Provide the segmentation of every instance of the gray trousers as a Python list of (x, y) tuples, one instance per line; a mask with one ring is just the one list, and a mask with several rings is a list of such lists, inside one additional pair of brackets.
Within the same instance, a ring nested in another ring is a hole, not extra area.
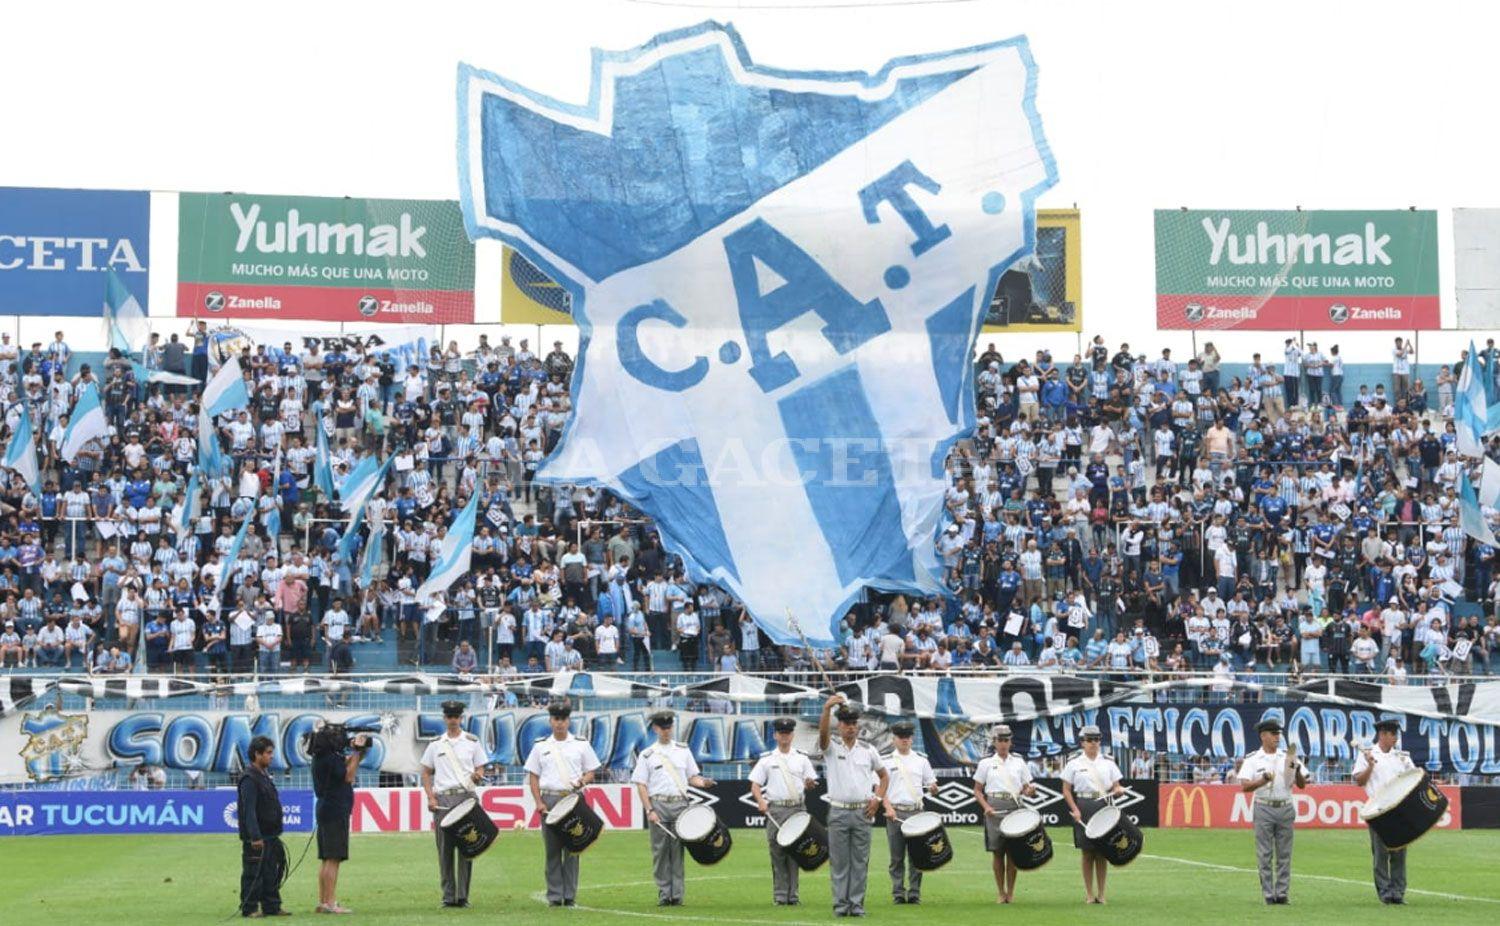
[(1372, 829), (1369, 833), (1372, 848), (1374, 884), (1378, 895), (1382, 900), (1391, 899), (1403, 899), (1407, 888), (1406, 867), (1406, 849), (1391, 850), (1386, 847)]
[(791, 854), (779, 846), (776, 839), (780, 825), (793, 815), (804, 810), (802, 805), (784, 807), (769, 805), (769, 817), (776, 825), (768, 824), (766, 828), (773, 879), (773, 900), (777, 903), (795, 904), (800, 902), (799, 893), (800, 869)]
[(829, 851), (834, 912), (854, 915), (863, 913), (871, 843), (871, 822), (860, 809), (847, 809), (830, 806), (828, 817)]
[(1263, 896), (1268, 899), (1288, 897), (1291, 869), (1295, 808), (1293, 804), (1277, 807), (1267, 806), (1257, 801), (1254, 807), (1254, 828), (1257, 863)]
[(888, 869), (892, 886), (893, 898), (919, 899), (923, 872), (910, 865), (905, 841), (900, 824), (919, 810), (902, 811), (898, 807), (895, 819), (887, 818), (886, 833), (890, 857)]
[(468, 791), (447, 794), (435, 793), (435, 801), (440, 809), (434, 816), (434, 828), (439, 864), (443, 903), (460, 903), (468, 900), (472, 861), (459, 853), (457, 843), (439, 823), (446, 811), (472, 796)]
[(661, 826), (648, 824), (653, 862), (653, 876), (657, 887), (659, 900), (680, 901), (684, 895), (684, 849), (682, 843), (662, 828), (675, 832), (673, 824), (680, 814), (692, 804), (684, 797), (673, 797), (652, 796), (652, 804), (660, 820)]
[[(546, 826), (542, 826), (545, 851), (545, 867), (546, 895), (549, 902), (564, 902), (576, 899), (579, 871), (579, 861), (577, 855), (566, 850), (562, 839)], [(562, 799), (563, 795), (543, 793), (544, 807), (549, 810)]]

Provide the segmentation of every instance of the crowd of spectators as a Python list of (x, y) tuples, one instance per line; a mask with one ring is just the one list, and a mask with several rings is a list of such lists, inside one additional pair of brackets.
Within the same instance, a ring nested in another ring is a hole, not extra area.
[[(252, 346), (241, 354), (250, 405), (212, 423), (233, 471), (206, 483), (201, 517), (182, 517), (198, 450), (198, 390), (136, 381), (136, 366), (114, 352), (97, 369), (77, 361), (63, 334), (24, 353), (0, 339), (0, 395), (8, 438), (25, 407), (37, 427), (43, 475), (40, 498), (13, 472), (0, 493), (0, 665), (128, 673), (140, 659), (154, 672), (230, 674), (352, 670), (362, 645), (395, 637), (400, 660), (462, 673), (657, 668), (666, 649), (684, 670), (805, 669), (811, 661), (851, 670), (1029, 667), (1135, 673), (1184, 670), (1358, 673), (1391, 677), (1486, 673), (1500, 646), (1493, 548), (1467, 538), (1458, 520), (1458, 478), (1470, 462), (1455, 453), (1451, 402), (1460, 367), (1442, 369), (1431, 389), (1414, 373), (1411, 345), (1397, 338), (1386, 380), (1346, 393), (1339, 349), (1287, 339), (1282, 356), (1225, 379), (1213, 344), (1185, 362), (1093, 344), (1064, 364), (1044, 352), (1010, 364), (991, 343), (975, 361), (978, 430), (949, 456), (945, 525), (936, 545), (952, 595), (923, 601), (875, 594), (848, 613), (836, 652), (772, 646), (728, 593), (689, 581), (646, 518), (610, 493), (589, 487), (543, 487), (532, 480), (570, 415), (573, 359), (558, 343), (544, 356), (506, 337), (464, 352), (453, 342), (408, 365), (350, 338)], [(367, 507), (359, 539), (382, 547), (369, 581), (362, 581), (363, 550), (338, 553), (348, 517), (316, 488), (317, 428), (325, 430), (337, 485), (366, 453), (393, 459), (388, 481)], [(455, 511), (479, 494), (472, 570), (433, 608), (416, 598)], [(58, 453), (73, 402), (88, 383), (100, 389), (112, 431), (66, 463)], [(183, 335), (153, 336), (145, 367), (208, 375), (209, 330), (198, 322)], [(247, 513), (256, 520), (236, 562), (223, 562)]]

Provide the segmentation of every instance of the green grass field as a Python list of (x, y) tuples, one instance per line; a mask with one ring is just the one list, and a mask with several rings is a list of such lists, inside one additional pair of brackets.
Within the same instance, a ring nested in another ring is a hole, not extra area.
[[(1130, 867), (1111, 871), (1108, 906), (1084, 906), (1077, 855), (1065, 830), (1056, 830), (1057, 856), (1040, 871), (1021, 875), (1016, 905), (999, 908), (978, 830), (954, 829), (957, 858), (926, 878), (921, 907), (895, 906), (890, 901), (885, 843), (876, 832), (866, 905), (871, 919), (894, 923), (985, 923), (1009, 918), (1027, 923), (1233, 924), (1243, 915), (1287, 923), (1494, 923), (1500, 916), (1500, 883), (1494, 876), (1500, 832), (1477, 831), (1432, 833), (1411, 850), (1407, 907), (1379, 905), (1370, 883), (1368, 842), (1364, 831), (1303, 831), (1296, 836), (1291, 907), (1265, 907), (1260, 899), (1249, 832), (1148, 830), (1145, 853)], [(341, 880), (340, 898), (364, 924), (420, 924), (505, 917), (508, 923), (657, 923), (789, 924), (833, 922), (826, 867), (803, 878), (801, 907), (772, 906), (764, 837), (760, 831), (737, 831), (735, 847), (726, 861), (707, 869), (689, 861), (686, 906), (657, 908), (645, 833), (607, 832), (583, 857), (578, 908), (549, 909), (542, 898), (542, 847), (539, 835), (503, 833), (500, 842), (476, 862), (470, 910), (441, 910), (434, 845), (430, 834), (356, 835)], [(158, 926), (215, 923), (233, 911), (238, 887), (238, 845), (231, 837), (97, 837), (0, 838), (0, 923), (73, 926), (133, 920)], [(314, 917), (317, 863), (314, 849), (283, 890), (288, 907), (300, 917)], [(293, 836), (288, 846), (294, 862), (306, 838)]]

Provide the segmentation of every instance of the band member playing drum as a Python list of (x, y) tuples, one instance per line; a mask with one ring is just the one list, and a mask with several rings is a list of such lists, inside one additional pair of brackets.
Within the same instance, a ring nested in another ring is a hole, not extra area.
[(892, 883), (893, 901), (897, 904), (920, 904), (922, 872), (913, 865), (909, 865), (906, 839), (901, 825), (906, 819), (922, 810), (922, 792), (936, 793), (938, 786), (936, 777), (927, 758), (911, 749), (915, 726), (912, 722), (902, 720), (891, 725), (895, 749), (884, 757), (884, 765), (889, 777), (889, 786), (885, 792), (884, 807), (890, 860), (888, 869)]
[(997, 724), (992, 731), (994, 754), (979, 761), (974, 776), (974, 794), (984, 815), (985, 847), (993, 856), (993, 870), (997, 891), (997, 903), (1012, 903), (1018, 870), (1005, 851), (1005, 844), (1001, 832), (1001, 823), (1006, 816), (1022, 807), (1021, 798), (1037, 793), (1030, 770), (1025, 761), (1011, 752), (1012, 731), (1007, 724)]
[[(1376, 723), (1377, 743), (1362, 750), (1356, 759), (1352, 771), (1354, 782), (1363, 787), (1371, 797), (1398, 775), (1415, 767), (1408, 753), (1396, 748), (1400, 727), (1399, 720), (1384, 718)], [(1374, 885), (1382, 903), (1403, 905), (1406, 886), (1406, 848), (1392, 850), (1387, 848), (1372, 828), (1369, 832), (1373, 862)]]
[[(843, 695), (835, 694), (826, 701), (820, 716), (819, 743), (823, 756), (827, 781), (829, 854), (834, 911), (836, 916), (863, 916), (871, 836), (871, 824), (889, 786), (889, 777), (876, 750), (869, 744), (858, 740), (859, 711), (848, 705)], [(831, 718), (837, 706), (838, 735), (832, 736)]]
[(776, 748), (760, 757), (750, 774), (751, 792), (758, 808), (768, 821), (766, 827), (773, 878), (773, 898), (776, 905), (797, 905), (799, 901), (799, 883), (800, 869), (789, 852), (780, 846), (776, 837), (778, 827), (790, 817), (804, 810), (805, 792), (816, 785), (816, 775), (811, 759), (804, 753), (792, 747), (796, 721), (790, 718), (779, 718), (772, 723)]
[[(569, 728), (572, 709), (567, 701), (555, 701), (548, 706), (551, 735), (534, 744), (525, 762), (530, 790), (537, 807), (549, 810), (567, 795), (579, 791), (592, 782), (601, 764), (589, 742), (571, 735)], [(561, 837), (545, 825), (542, 829), (546, 854), (545, 871), (547, 903), (552, 906), (575, 906), (579, 872), (578, 856), (566, 850)]]
[(1257, 724), (1256, 729), (1260, 736), (1261, 748), (1247, 755), (1240, 766), (1238, 777), (1243, 791), (1254, 794), (1253, 814), (1257, 862), (1263, 896), (1267, 904), (1288, 904), (1295, 817), (1292, 789), (1306, 786), (1308, 779), (1306, 768), (1295, 756), (1295, 749), (1280, 749), (1281, 721), (1269, 717)]
[(687, 787), (710, 788), (714, 782), (699, 775), (699, 768), (691, 751), (686, 745), (671, 738), (675, 719), (673, 712), (664, 710), (651, 715), (650, 722), (659, 740), (639, 753), (631, 779), (636, 786), (647, 815), (654, 869), (653, 873), (658, 891), (658, 906), (677, 906), (682, 904), (684, 889), (684, 847), (672, 828), (679, 815), (691, 805)]
[(1083, 751), (1069, 760), (1061, 772), (1063, 794), (1074, 822), (1073, 845), (1081, 851), (1081, 863), (1087, 903), (1106, 904), (1107, 860), (1087, 837), (1085, 828), (1091, 817), (1106, 805), (1106, 797), (1124, 792), (1121, 771), (1113, 759), (1101, 753), (1101, 732), (1097, 726), (1090, 724), (1080, 729)]
[(459, 852), (458, 845), (447, 829), (437, 823), (449, 809), (474, 795), (476, 785), (483, 779), (489, 757), (476, 736), (462, 730), (463, 702), (451, 700), (443, 703), (442, 708), (446, 728), (444, 733), (428, 744), (421, 760), (421, 781), (429, 810), (432, 814), (439, 863), (443, 907), (467, 907), (472, 861)]

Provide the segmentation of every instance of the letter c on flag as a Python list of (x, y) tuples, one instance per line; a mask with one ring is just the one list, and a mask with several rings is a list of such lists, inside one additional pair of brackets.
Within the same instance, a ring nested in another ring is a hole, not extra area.
[(642, 350), (638, 332), (641, 325), (648, 320), (660, 320), (676, 328), (683, 328), (688, 320), (660, 298), (640, 305), (625, 313), (620, 319), (617, 329), (617, 350), (621, 365), (630, 375), (647, 385), (673, 392), (681, 392), (698, 384), (707, 375), (709, 364), (707, 358), (700, 355), (687, 367), (674, 371), (664, 369), (646, 356)]

